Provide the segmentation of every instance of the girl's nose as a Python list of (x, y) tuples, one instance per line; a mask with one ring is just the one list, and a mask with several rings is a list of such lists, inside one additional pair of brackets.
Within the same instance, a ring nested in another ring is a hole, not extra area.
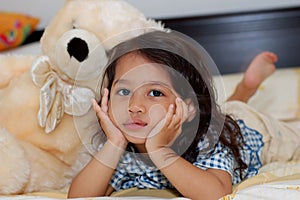
[(145, 112), (145, 104), (144, 106), (145, 101), (142, 97), (142, 95), (136, 94), (134, 93), (131, 97), (129, 101), (128, 110), (131, 113), (141, 113)]
[(130, 105), (129, 108), (129, 112), (132, 113), (143, 113), (144, 112), (144, 108), (143, 110), (142, 106), (138, 106), (134, 105), (136, 106)]

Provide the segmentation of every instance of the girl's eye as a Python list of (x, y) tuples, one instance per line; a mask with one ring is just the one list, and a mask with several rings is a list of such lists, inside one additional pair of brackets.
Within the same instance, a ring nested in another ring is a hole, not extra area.
[(130, 94), (130, 90), (126, 89), (122, 89), (118, 91), (118, 94), (122, 96), (126, 96)]
[(151, 92), (150, 90), (149, 96), (152, 96), (156, 97), (160, 96), (164, 96), (165, 95), (161, 92), (157, 90), (152, 90)]

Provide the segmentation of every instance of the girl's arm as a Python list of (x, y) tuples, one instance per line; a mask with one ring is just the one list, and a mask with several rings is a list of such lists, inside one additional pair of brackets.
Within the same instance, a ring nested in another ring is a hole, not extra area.
[(94, 99), (92, 102), (94, 109), (100, 121), (101, 126), (107, 137), (107, 141), (101, 149), (86, 166), (74, 179), (70, 187), (68, 195), (69, 198), (74, 197), (82, 197), (103, 196), (111, 194), (113, 190), (111, 186), (109, 186), (109, 182), (127, 145), (128, 142), (123, 135), (121, 131), (117, 128), (115, 126), (108, 116), (108, 97), (109, 91), (106, 89), (104, 89), (104, 93), (101, 102), (101, 108)]
[(222, 170), (214, 169), (203, 170), (193, 165), (184, 159), (178, 156), (174, 151), (169, 148), (163, 148), (153, 153), (149, 154), (153, 162), (159, 167), (161, 171), (178, 191), (185, 197), (190, 198), (194, 200), (199, 199), (218, 199), (228, 194), (232, 193), (232, 186), (231, 175), (227, 172)]
[(107, 141), (102, 148), (84, 168), (73, 180), (70, 187), (68, 194), (68, 198), (83, 197), (88, 197), (103, 196), (110, 195), (113, 191), (109, 183), (110, 180), (118, 163), (120, 158), (123, 153), (125, 149), (119, 147), (125, 144), (121, 144), (118, 148), (115, 143), (114, 145), (109, 141)]

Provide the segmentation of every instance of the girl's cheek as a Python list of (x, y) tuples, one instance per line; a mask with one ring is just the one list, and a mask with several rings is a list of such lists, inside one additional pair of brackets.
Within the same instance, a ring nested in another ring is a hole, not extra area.
[(112, 105), (110, 109), (109, 107), (109, 116), (111, 120), (115, 123), (119, 121), (120, 121), (119, 116), (124, 113), (120, 113), (120, 108), (118, 106), (114, 105)]
[(121, 112), (125, 109), (125, 111), (128, 107), (128, 99), (123, 97), (123, 98), (119, 96), (112, 96), (110, 100), (109, 107), (109, 109), (112, 113), (117, 114)]
[(108, 110), (109, 118), (115, 123), (113, 124), (117, 124), (117, 121), (119, 121), (118, 117), (118, 113), (120, 113), (120, 104), (116, 104), (114, 100), (113, 99), (112, 97), (108, 105)]

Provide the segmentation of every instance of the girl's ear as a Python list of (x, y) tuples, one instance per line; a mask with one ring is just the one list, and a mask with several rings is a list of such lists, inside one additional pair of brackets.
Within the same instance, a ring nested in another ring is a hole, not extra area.
[(185, 100), (185, 102), (188, 107), (188, 116), (187, 121), (189, 122), (193, 120), (195, 118), (197, 109), (196, 108), (196, 107), (193, 101), (189, 98)]

